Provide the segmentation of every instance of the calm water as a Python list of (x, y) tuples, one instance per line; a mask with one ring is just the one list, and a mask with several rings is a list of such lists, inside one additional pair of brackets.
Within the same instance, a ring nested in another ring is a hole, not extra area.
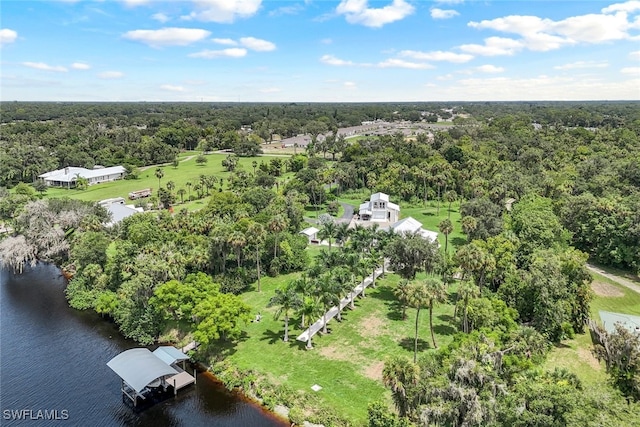
[[(199, 374), (197, 384), (181, 391), (176, 399), (170, 399), (138, 415), (122, 403), (119, 377), (106, 366), (106, 362), (122, 351), (134, 347), (135, 343), (122, 339), (113, 325), (90, 313), (79, 312), (69, 308), (64, 297), (65, 281), (54, 266), (41, 265), (18, 276), (0, 270), (0, 425), (133, 426), (180, 426), (279, 427), (288, 425), (260, 408), (227, 391), (206, 374)], [(30, 417), (37, 418), (37, 411), (58, 411), (58, 417), (67, 420), (8, 420), (10, 410), (32, 410)]]

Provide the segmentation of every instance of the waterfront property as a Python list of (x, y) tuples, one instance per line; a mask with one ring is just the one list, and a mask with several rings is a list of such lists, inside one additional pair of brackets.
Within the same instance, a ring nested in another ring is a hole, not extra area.
[[(121, 390), (124, 402), (130, 404), (135, 408), (139, 408), (141, 404), (146, 407), (177, 394), (178, 390), (195, 382), (196, 378), (184, 370), (184, 363), (189, 357), (176, 348), (168, 346), (162, 346), (152, 352), (145, 348), (138, 348), (127, 350), (111, 359), (107, 364), (122, 380)], [(177, 365), (182, 361), (182, 368)]]
[(102, 207), (106, 208), (110, 215), (111, 220), (105, 224), (107, 227), (111, 227), (124, 219), (137, 213), (145, 212), (143, 208), (132, 206), (134, 205), (126, 205), (123, 197), (112, 198), (103, 200), (97, 203)]
[(95, 165), (94, 169), (88, 169), (80, 167), (66, 167), (62, 169), (52, 171), (39, 175), (39, 178), (43, 179), (46, 185), (56, 187), (71, 188), (76, 186), (78, 178), (82, 178), (87, 180), (87, 185), (90, 185), (118, 180), (123, 178), (126, 172), (123, 166), (104, 167)]

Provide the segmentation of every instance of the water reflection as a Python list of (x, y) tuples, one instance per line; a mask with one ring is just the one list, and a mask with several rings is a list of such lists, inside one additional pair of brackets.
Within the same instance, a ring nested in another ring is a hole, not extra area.
[[(60, 424), (84, 426), (164, 426), (279, 427), (288, 425), (260, 408), (227, 391), (206, 374), (200, 374), (196, 385), (180, 392), (178, 396), (139, 414), (135, 413), (122, 403), (120, 391), (120, 379), (106, 366), (106, 362), (122, 351), (137, 346), (133, 342), (121, 338), (115, 325), (97, 317), (94, 313), (80, 312), (69, 308), (64, 297), (65, 281), (57, 268), (49, 265), (39, 265), (18, 276), (6, 271), (0, 271), (0, 394), (1, 410), (68, 410), (68, 421), (34, 420), (13, 421), (7, 425), (49, 425)], [(5, 425), (6, 420), (0, 418), (0, 424)]]

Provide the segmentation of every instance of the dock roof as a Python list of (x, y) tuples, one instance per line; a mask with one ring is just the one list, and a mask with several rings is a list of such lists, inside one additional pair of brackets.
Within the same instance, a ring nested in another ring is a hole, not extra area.
[(111, 359), (107, 364), (115, 373), (138, 393), (139, 393), (147, 386), (159, 378), (166, 376), (178, 374), (178, 371), (170, 366), (146, 348), (135, 348), (123, 352)]
[(161, 346), (152, 352), (154, 355), (162, 360), (166, 363), (170, 365), (181, 361), (188, 360), (189, 356), (172, 346)]

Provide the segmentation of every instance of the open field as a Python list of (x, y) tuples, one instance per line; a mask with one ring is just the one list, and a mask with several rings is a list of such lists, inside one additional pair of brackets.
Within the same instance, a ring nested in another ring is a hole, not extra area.
[[(381, 382), (384, 361), (395, 354), (412, 357), (416, 309), (408, 309), (408, 319), (402, 320), (392, 292), (400, 278), (392, 273), (379, 280), (376, 289), (367, 290), (366, 298), (358, 300), (355, 311), (346, 309), (343, 313), (343, 321), (332, 320), (329, 324), (330, 333), (324, 336), (320, 334), (313, 338), (314, 349), (310, 351), (304, 349), (305, 343), (296, 341), (295, 337), (303, 331), (298, 327), (299, 319), (290, 319), (290, 343), (283, 342), (283, 320), (276, 321), (272, 318), (276, 308), (265, 308), (275, 288), (295, 278), (297, 273), (275, 278), (265, 278), (262, 284), (263, 292), (251, 291), (242, 295), (246, 302), (263, 314), (261, 322), (248, 324), (246, 339), (241, 341), (228, 357), (233, 364), (243, 369), (253, 369), (268, 376), (274, 383), (285, 383), (294, 389), (312, 393), (311, 386), (317, 384), (324, 388), (318, 393), (322, 400), (339, 414), (359, 424), (366, 424), (366, 406), (374, 400), (391, 398)], [(442, 304), (434, 310), (434, 328), (438, 345), (447, 345), (456, 329), (452, 326), (453, 304)], [(428, 321), (428, 310), (420, 310), (419, 349), (425, 351), (431, 348)]]
[[(558, 367), (565, 368), (574, 373), (587, 385), (597, 386), (606, 382), (607, 378), (604, 363), (600, 363), (592, 354), (592, 344), (589, 332), (577, 336), (572, 340), (567, 340), (553, 348), (543, 366), (547, 369)], [(591, 304), (591, 315), (593, 319), (600, 320), (598, 312), (601, 310), (625, 313), (635, 315), (640, 315), (640, 294), (618, 284), (614, 281), (597, 273), (592, 273), (594, 279), (592, 285), (594, 292), (594, 299)]]
[[(96, 201), (116, 197), (123, 197), (127, 199), (129, 192), (146, 188), (153, 188), (153, 194), (157, 194), (159, 182), (155, 175), (156, 166), (144, 168), (139, 174), (139, 179), (133, 180), (122, 180), (99, 184), (91, 186), (84, 190), (49, 188), (45, 197), (68, 197), (81, 200)], [(160, 185), (165, 188), (167, 181), (174, 181), (176, 190), (183, 188), (188, 191), (187, 182), (197, 183), (201, 174), (214, 175), (225, 180), (224, 185), (230, 173), (225, 170), (221, 163), (226, 158), (225, 154), (207, 154), (208, 163), (199, 166), (195, 161), (195, 157), (198, 153), (190, 152), (181, 154), (181, 161), (176, 169), (170, 165), (161, 166), (164, 172), (164, 176), (160, 181)], [(253, 172), (252, 161), (267, 162), (274, 156), (263, 155), (258, 157), (241, 157), (237, 165), (249, 173)], [(196, 209), (194, 202), (186, 205), (188, 209)], [(196, 194), (192, 186), (190, 194)], [(177, 208), (185, 207), (178, 204)], [(181, 199), (177, 197), (177, 203)]]

